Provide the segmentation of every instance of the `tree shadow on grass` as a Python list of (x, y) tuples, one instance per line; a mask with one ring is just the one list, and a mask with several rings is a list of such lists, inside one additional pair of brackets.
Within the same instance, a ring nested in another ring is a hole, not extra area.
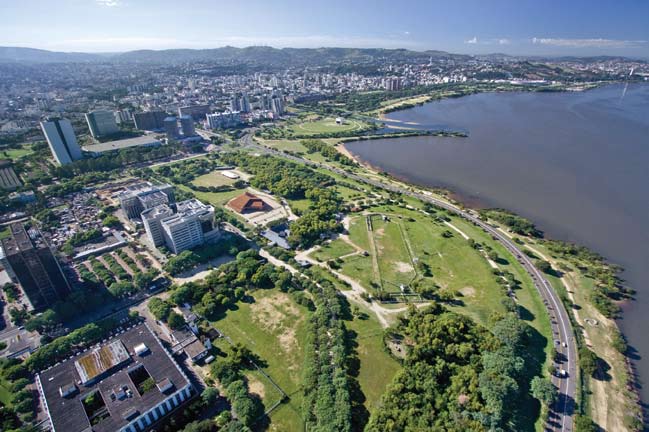
[(535, 315), (530, 311), (522, 305), (519, 304), (517, 305), (519, 318), (524, 321), (532, 321), (535, 319)]
[[(520, 396), (516, 408), (517, 413), (512, 417), (518, 419), (512, 430), (530, 432), (535, 431), (535, 423), (540, 413), (541, 406), (538, 400), (531, 396), (529, 386), (533, 377), (538, 376), (543, 376), (543, 366), (546, 359), (545, 348), (549, 342), (547, 338), (534, 328), (528, 325), (527, 328), (527, 336), (525, 347), (521, 352), (525, 364), (519, 384), (520, 386)], [(523, 307), (519, 306), (522, 310), (521, 312), (529, 317), (534, 318), (532, 314)]]
[(352, 430), (362, 431), (369, 420), (370, 413), (364, 405), (366, 398), (357, 379), (359, 375), (361, 364), (357, 349), (359, 345), (357, 340), (359, 335), (356, 331), (347, 329), (345, 336), (346, 344), (346, 349), (348, 353), (347, 360), (348, 384), (349, 393), (351, 401), (352, 413)]

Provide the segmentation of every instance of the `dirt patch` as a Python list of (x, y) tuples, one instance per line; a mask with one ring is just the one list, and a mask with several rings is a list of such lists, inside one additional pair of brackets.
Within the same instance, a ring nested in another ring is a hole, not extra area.
[[(272, 295), (258, 300), (251, 305), (253, 321), (262, 328), (266, 329), (277, 336), (280, 347), (286, 353), (296, 352), (298, 347), (295, 327), (304, 319), (297, 307), (286, 293), (276, 293)], [(290, 365), (289, 368), (294, 368), (296, 365)]]
[(374, 230), (375, 236), (380, 237), (384, 236), (385, 232), (385, 230), (384, 228), (381, 228)]
[(461, 289), (460, 292), (463, 296), (468, 297), (474, 297), (476, 293), (476, 292), (475, 288), (468, 286)]
[(399, 261), (394, 263), (394, 266), (397, 272), (404, 273), (408, 273), (414, 271), (414, 270), (413, 266), (405, 262), (401, 262)]
[(248, 377), (249, 393), (258, 395), (262, 400), (264, 399), (265, 395), (265, 387), (263, 383), (255, 378), (251, 376)]

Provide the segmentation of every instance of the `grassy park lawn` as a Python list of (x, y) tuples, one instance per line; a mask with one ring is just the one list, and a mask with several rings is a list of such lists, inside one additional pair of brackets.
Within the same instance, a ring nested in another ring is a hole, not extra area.
[(246, 189), (239, 189), (237, 190), (228, 191), (220, 192), (208, 192), (192, 191), (200, 201), (207, 202), (215, 206), (222, 206), (230, 200), (235, 197), (243, 193)]
[(237, 180), (231, 179), (223, 175), (223, 171), (216, 170), (204, 175), (198, 177), (193, 180), (192, 183), (198, 186), (203, 186), (207, 187), (212, 186), (223, 186), (232, 184)]
[(299, 140), (259, 140), (264, 145), (280, 151), (286, 151), (298, 153), (302, 154), (306, 153), (307, 149), (301, 144)]
[(24, 145), (20, 148), (14, 149), (5, 149), (0, 152), (0, 158), (17, 159), (29, 155), (33, 153), (33, 151), (29, 145)]
[(334, 118), (324, 118), (322, 119), (294, 124), (287, 126), (287, 132), (293, 135), (314, 135), (341, 132), (360, 131), (364, 129), (367, 125), (357, 120), (349, 119), (345, 119), (343, 124), (337, 124)]
[(390, 217), (385, 220), (379, 215), (374, 215), (371, 217), (375, 247), (376, 250), (369, 252), (377, 254), (381, 280), (385, 290), (390, 291), (398, 290), (401, 285), (408, 285), (415, 279), (416, 275), (414, 268), (414, 264), (411, 258), (408, 247), (407, 240), (402, 233), (401, 221), (397, 218)]
[[(281, 405), (270, 414), (271, 422), (269, 430), (281, 431), (302, 430), (304, 426), (301, 415), (302, 391), (300, 387), (303, 373), (303, 364), (308, 310), (296, 304), (288, 294), (273, 289), (255, 291), (252, 295), (254, 301), (250, 303), (239, 302), (237, 310), (227, 312), (226, 316), (212, 324), (236, 343), (241, 343), (248, 347), (268, 365), (263, 369), (290, 397), (289, 401)], [(279, 393), (265, 377), (257, 371), (248, 372), (250, 391), (259, 395), (267, 409), (279, 399)]]
[(357, 378), (365, 398), (364, 404), (370, 413), (379, 408), (380, 398), (401, 366), (384, 348), (383, 339), (383, 330), (373, 313), (368, 312), (369, 318), (364, 320), (356, 318), (346, 323), (348, 330), (354, 334), (357, 345), (355, 350), (360, 361), (359, 373)]
[(351, 245), (340, 239), (338, 239), (331, 242), (325, 244), (320, 248), (312, 253), (311, 256), (316, 259), (320, 261), (326, 261), (350, 254), (356, 251)]

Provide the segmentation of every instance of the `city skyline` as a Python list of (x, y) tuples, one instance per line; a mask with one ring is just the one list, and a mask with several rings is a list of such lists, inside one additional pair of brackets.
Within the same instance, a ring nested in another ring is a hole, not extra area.
[[(32, 12), (50, 7), (49, 3), (42, 0), (6, 3), (0, 6), (0, 25), (6, 30), (0, 40), (0, 46), (17, 46), (69, 52), (121, 52), (140, 49), (211, 48), (230, 45), (239, 47), (257, 45), (303, 48), (330, 47), (379, 48), (403, 48), (417, 50), (436, 50), (472, 54), (502, 53), (514, 55), (618, 55), (649, 58), (649, 3), (631, 0), (612, 3), (576, 1), (566, 4), (551, 0), (540, 6), (535, 2), (498, 1), (488, 5), (473, 0), (459, 4), (412, 1), (395, 6), (387, 1), (372, 2), (336, 0), (304, 4), (290, 0), (272, 4), (254, 1), (242, 5), (194, 0), (183, 2), (140, 0), (69, 0), (60, 2), (45, 15)], [(560, 7), (562, 12), (559, 16), (554, 12)]]

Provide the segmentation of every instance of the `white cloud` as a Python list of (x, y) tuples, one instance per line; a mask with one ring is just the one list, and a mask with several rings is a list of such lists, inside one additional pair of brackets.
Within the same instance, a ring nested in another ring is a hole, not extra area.
[(97, 4), (101, 6), (112, 7), (120, 6), (121, 5), (121, 1), (119, 0), (95, 0)]
[(470, 39), (465, 41), (466, 44), (477, 44), (478, 42), (477, 36), (476, 38), (474, 35), (474, 37)]
[(498, 44), (501, 45), (508, 45), (512, 42), (509, 39), (505, 38), (500, 38), (502, 39), (498, 39)]
[(531, 42), (534, 44), (546, 45), (559, 47), (580, 48), (623, 48), (636, 47), (647, 43), (647, 41), (641, 40), (621, 40), (597, 38), (576, 39), (562, 38), (540, 38), (534, 37)]

